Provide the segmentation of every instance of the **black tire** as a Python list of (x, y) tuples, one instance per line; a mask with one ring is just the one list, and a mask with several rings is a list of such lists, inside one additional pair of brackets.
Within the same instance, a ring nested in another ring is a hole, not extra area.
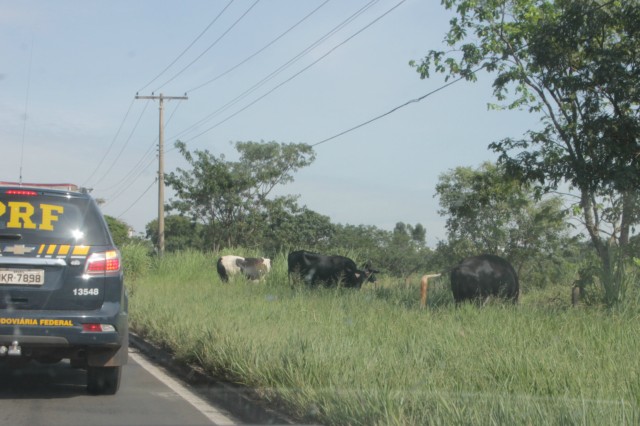
[(118, 390), (120, 385), (122, 368), (120, 365), (116, 367), (88, 367), (87, 372), (87, 390), (89, 394), (96, 395), (114, 395)]

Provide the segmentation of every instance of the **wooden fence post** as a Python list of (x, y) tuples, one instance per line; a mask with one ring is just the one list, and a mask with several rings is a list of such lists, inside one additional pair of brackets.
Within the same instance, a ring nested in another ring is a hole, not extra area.
[(429, 278), (438, 277), (442, 274), (431, 274), (429, 275), (423, 275), (421, 279), (421, 293), (420, 306), (423, 310), (426, 306), (427, 299), (428, 293), (428, 282)]

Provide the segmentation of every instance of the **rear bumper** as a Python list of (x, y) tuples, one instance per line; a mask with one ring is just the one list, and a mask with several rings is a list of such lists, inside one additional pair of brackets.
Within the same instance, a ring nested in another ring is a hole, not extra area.
[[(101, 309), (93, 311), (21, 311), (4, 309), (0, 310), (0, 345), (9, 345), (16, 341), (24, 347), (36, 347), (42, 349), (49, 347), (53, 348), (70, 347), (83, 347), (116, 349), (127, 343), (128, 329), (128, 314), (120, 310), (120, 304), (106, 303)], [(114, 327), (116, 331), (98, 332), (91, 332), (83, 331), (83, 324), (106, 324)]]

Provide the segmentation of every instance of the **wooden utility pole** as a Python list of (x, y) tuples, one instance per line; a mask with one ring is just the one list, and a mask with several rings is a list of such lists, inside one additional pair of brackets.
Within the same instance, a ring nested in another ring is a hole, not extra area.
[(180, 97), (172, 96), (164, 96), (162, 93), (157, 96), (153, 95), (149, 96), (140, 96), (136, 95), (134, 99), (140, 99), (159, 100), (159, 135), (158, 156), (159, 160), (158, 173), (158, 251), (159, 257), (163, 255), (165, 246), (164, 239), (164, 155), (164, 108), (163, 106), (164, 100), (186, 100), (189, 98), (185, 95)]

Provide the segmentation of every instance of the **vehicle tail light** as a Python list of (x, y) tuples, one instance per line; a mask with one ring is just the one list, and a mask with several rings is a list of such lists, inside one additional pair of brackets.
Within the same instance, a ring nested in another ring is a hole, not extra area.
[(82, 324), (83, 330), (83, 332), (113, 332), (115, 331), (115, 327), (113, 325), (109, 324), (103, 324), (90, 323), (86, 324)]
[(111, 250), (105, 252), (93, 253), (89, 256), (86, 262), (85, 269), (85, 274), (93, 275), (116, 272), (120, 271), (121, 267), (121, 260), (119, 252), (116, 250)]

